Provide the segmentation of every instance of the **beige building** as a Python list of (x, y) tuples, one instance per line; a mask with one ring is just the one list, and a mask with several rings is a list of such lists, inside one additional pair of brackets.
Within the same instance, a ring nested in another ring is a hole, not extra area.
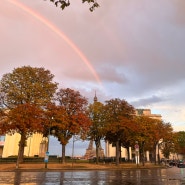
[[(34, 134), (34, 135), (28, 138), (25, 149), (24, 150), (24, 155), (27, 156), (38, 156), (42, 157), (45, 155), (47, 143), (47, 138), (43, 138), (41, 134)], [(11, 135), (6, 134), (5, 136), (0, 136), (0, 156), (3, 157), (15, 156), (18, 155), (18, 146), (20, 139), (20, 134), (16, 133), (17, 134)]]
[(159, 114), (152, 114), (150, 109), (136, 109), (136, 114), (137, 116), (142, 115), (147, 116), (151, 118), (161, 120), (162, 118), (163, 117)]

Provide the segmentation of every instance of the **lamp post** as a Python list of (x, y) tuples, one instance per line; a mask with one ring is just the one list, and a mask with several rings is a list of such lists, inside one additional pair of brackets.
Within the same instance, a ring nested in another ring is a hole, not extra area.
[(45, 168), (47, 168), (47, 166), (49, 159), (49, 145), (50, 131), (50, 127), (49, 129), (49, 133), (47, 137), (48, 142), (47, 143), (47, 151), (46, 151), (44, 160), (45, 164)]
[(137, 141), (136, 140), (135, 149), (135, 153), (136, 157), (135, 155), (136, 159), (136, 164), (138, 168), (139, 162), (139, 146)]
[[(44, 160), (45, 164), (45, 168), (47, 168), (47, 165), (49, 161), (49, 144), (51, 132), (53, 135), (55, 132), (55, 130), (50, 131), (51, 129), (51, 124), (53, 123), (50, 122), (49, 130), (47, 138), (48, 139), (47, 146), (47, 151), (46, 151)], [(50, 118), (53, 119), (53, 118), (54, 117)]]
[(75, 136), (74, 134), (73, 139), (72, 152), (72, 166), (73, 168), (74, 158), (74, 145), (75, 141), (79, 140), (78, 139), (78, 136)]

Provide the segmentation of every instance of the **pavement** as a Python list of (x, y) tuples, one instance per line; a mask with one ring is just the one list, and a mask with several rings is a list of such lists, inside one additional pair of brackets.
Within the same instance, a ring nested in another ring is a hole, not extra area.
[(17, 169), (15, 163), (1, 164), (0, 165), (0, 172), (5, 171), (46, 171), (50, 171), (77, 170), (107, 170), (133, 169), (140, 169), (159, 168), (166, 168), (165, 166), (157, 165), (156, 165), (152, 163), (145, 163), (144, 167), (142, 164), (137, 165), (134, 163), (124, 163), (117, 166), (114, 164), (97, 164), (85, 163), (81, 163), (77, 162), (79, 163), (64, 163), (66, 164), (58, 163), (47, 163), (47, 169), (44, 163), (41, 163), (31, 164), (25, 163), (19, 164), (19, 166)]

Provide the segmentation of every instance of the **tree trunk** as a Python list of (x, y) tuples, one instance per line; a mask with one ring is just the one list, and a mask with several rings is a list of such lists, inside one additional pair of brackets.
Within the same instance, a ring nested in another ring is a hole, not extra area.
[(158, 164), (160, 164), (160, 151), (159, 147), (160, 149), (160, 144), (158, 142), (157, 146), (158, 150), (157, 154), (158, 158)]
[(119, 145), (119, 151), (120, 153), (119, 158), (119, 162), (122, 163), (122, 155), (121, 146), (121, 142)]
[(100, 141), (95, 141), (96, 149), (96, 164), (100, 163), (99, 162), (99, 151), (100, 145)]
[(23, 162), (24, 154), (24, 150), (26, 139), (26, 138), (25, 134), (21, 134), (21, 138), (19, 142), (18, 157), (17, 156), (16, 168), (20, 167), (18, 166), (20, 165), (18, 164)]
[(128, 157), (128, 161), (130, 161), (130, 152), (129, 147), (126, 147)]
[(144, 144), (144, 140), (142, 143), (142, 153), (141, 158), (142, 156), (142, 163), (144, 167), (145, 165), (145, 155)]
[(119, 165), (120, 157), (120, 144), (119, 140), (117, 141), (116, 142), (116, 165), (118, 166)]
[(154, 161), (156, 166), (157, 162), (156, 158), (157, 156), (156, 157), (157, 153), (156, 151), (157, 149), (157, 143), (154, 144), (154, 150), (153, 148), (154, 152)]
[(64, 165), (65, 161), (65, 147), (67, 146), (62, 144), (62, 162)]

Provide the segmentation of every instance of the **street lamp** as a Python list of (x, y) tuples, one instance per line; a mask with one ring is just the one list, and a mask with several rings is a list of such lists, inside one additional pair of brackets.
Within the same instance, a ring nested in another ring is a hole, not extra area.
[[(47, 150), (45, 154), (44, 162), (45, 162), (45, 168), (47, 168), (47, 165), (49, 161), (49, 141), (50, 141), (50, 135), (55, 133), (55, 130), (51, 130), (51, 124), (52, 124), (52, 122), (50, 122), (50, 126), (49, 126), (49, 133), (48, 133), (48, 136), (47, 136), (48, 142), (47, 142)], [(51, 119), (53, 120), (53, 117)], [(50, 130), (51, 130), (51, 131)]]
[(134, 143), (136, 143), (135, 146), (135, 154), (136, 156), (135, 155), (136, 160), (137, 168), (139, 164), (139, 146), (137, 141)]
[(79, 140), (78, 136), (75, 136), (74, 134), (73, 139), (72, 152), (72, 166), (73, 168), (74, 158), (74, 145), (75, 141)]

